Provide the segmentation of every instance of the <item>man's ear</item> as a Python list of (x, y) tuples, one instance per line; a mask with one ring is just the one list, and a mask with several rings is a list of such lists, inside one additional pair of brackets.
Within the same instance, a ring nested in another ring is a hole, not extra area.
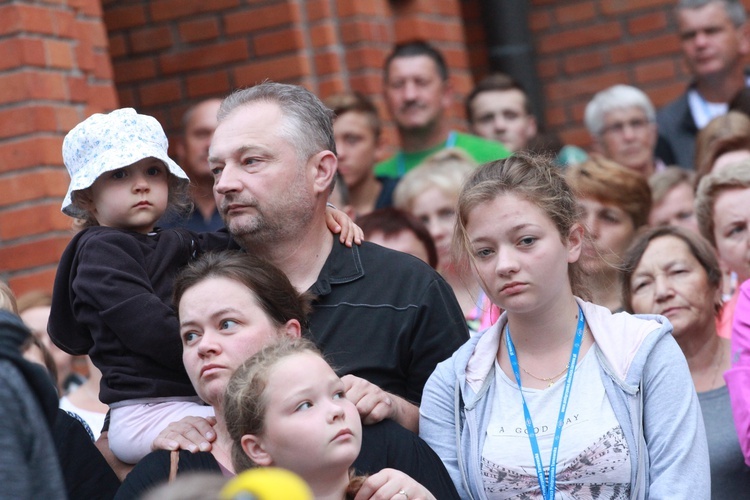
[(443, 81), (443, 93), (441, 101), (444, 110), (448, 111), (452, 108), (454, 96), (454, 90), (450, 78)]
[(324, 150), (311, 157), (309, 161), (312, 163), (309, 166), (313, 169), (314, 181), (314, 191), (316, 194), (323, 193), (327, 200), (330, 191), (330, 187), (337, 171), (337, 159), (334, 153), (328, 150)]
[(187, 151), (186, 152), (185, 137), (183, 136), (174, 141), (174, 150), (177, 161), (178, 164), (182, 166), (184, 164)]
[(272, 458), (270, 456), (266, 451), (260, 439), (256, 436), (251, 434), (242, 435), (241, 442), (242, 448), (246, 455), (256, 464), (260, 466), (269, 466), (273, 464)]
[(750, 51), (750, 23), (746, 22), (738, 28), (739, 46), (739, 53), (742, 55), (747, 55)]

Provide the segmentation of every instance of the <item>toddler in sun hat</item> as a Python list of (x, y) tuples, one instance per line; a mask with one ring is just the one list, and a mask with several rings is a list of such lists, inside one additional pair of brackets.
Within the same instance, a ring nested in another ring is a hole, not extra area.
[(72, 354), (87, 354), (102, 373), (100, 400), (110, 406), (109, 444), (116, 457), (127, 463), (134, 463), (151, 451), (152, 440), (170, 423), (186, 416), (213, 416), (213, 409), (199, 400), (184, 370), (179, 325), (171, 300), (174, 276), (181, 267), (204, 251), (237, 248), (226, 232), (196, 234), (182, 229), (159, 230), (155, 224), (168, 208), (176, 203), (188, 185), (187, 175), (168, 155), (168, 139), (156, 119), (126, 107), (107, 114), (93, 114), (66, 134), (63, 146), (63, 159), (72, 180), (61, 208), (64, 214), (83, 220), (85, 229), (76, 234), (62, 255), (56, 275), (48, 330), (53, 341), (62, 349)]

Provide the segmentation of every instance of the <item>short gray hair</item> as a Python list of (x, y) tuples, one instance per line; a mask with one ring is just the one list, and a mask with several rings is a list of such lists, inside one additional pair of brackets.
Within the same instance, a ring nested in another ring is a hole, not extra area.
[(600, 137), (604, 128), (604, 116), (612, 110), (633, 107), (641, 108), (645, 113), (649, 122), (654, 122), (656, 117), (655, 109), (651, 101), (645, 93), (636, 87), (619, 84), (608, 88), (597, 93), (587, 105), (585, 109), (584, 120), (586, 126), (590, 134), (595, 137)]
[(738, 27), (745, 23), (747, 18), (745, 8), (739, 0), (679, 0), (674, 12), (686, 9), (698, 9), (712, 3), (717, 3), (723, 6), (729, 18), (736, 27)]
[(336, 153), (332, 124), (333, 112), (324, 105), (316, 96), (306, 89), (299, 86), (266, 81), (253, 87), (237, 90), (224, 99), (218, 112), (218, 121), (221, 122), (236, 109), (244, 105), (257, 102), (270, 102), (278, 105), (285, 119), (282, 128), (282, 133), (287, 140), (292, 143), (300, 159), (306, 160), (319, 152), (326, 150)]

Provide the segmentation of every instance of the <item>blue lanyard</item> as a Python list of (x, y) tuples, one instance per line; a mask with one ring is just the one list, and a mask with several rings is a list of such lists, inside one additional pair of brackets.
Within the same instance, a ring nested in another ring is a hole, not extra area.
[[(397, 164), (397, 175), (399, 178), (404, 176), (406, 173), (406, 162), (405, 155), (403, 151), (399, 151), (396, 158)], [(451, 130), (443, 147), (447, 149), (455, 146), (457, 139), (457, 133)]]
[(549, 484), (546, 480), (536, 434), (530, 413), (524, 397), (521, 383), (519, 367), (514, 345), (511, 339), (509, 326), (506, 326), (506, 345), (509, 355), (510, 361), (522, 399), (526, 426), (533, 454), (538, 480), (544, 500), (551, 500), (555, 497), (556, 468), (558, 449), (573, 380), (584, 331), (585, 321), (583, 313), (579, 305), (579, 313), (577, 327), (569, 362), (558, 419), (551, 452), (549, 475)]

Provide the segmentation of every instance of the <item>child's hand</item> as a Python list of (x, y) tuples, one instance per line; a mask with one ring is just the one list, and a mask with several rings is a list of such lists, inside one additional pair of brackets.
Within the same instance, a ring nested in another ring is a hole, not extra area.
[(200, 451), (210, 451), (212, 447), (211, 443), (216, 440), (216, 433), (212, 426), (216, 423), (215, 417), (207, 418), (188, 416), (178, 421), (170, 423), (155, 439), (152, 444), (152, 450), (157, 450), (162, 449), (171, 451), (181, 449), (189, 450), (192, 454)]
[(357, 494), (354, 500), (370, 500), (379, 499), (402, 500), (435, 500), (435, 497), (422, 485), (406, 474), (400, 471), (386, 468), (377, 473), (372, 475), (367, 478)]
[(340, 241), (348, 247), (352, 247), (352, 242), (361, 245), (364, 236), (363, 232), (346, 213), (335, 208), (331, 205), (327, 205), (326, 210), (326, 223), (330, 231), (335, 234), (340, 234)]

